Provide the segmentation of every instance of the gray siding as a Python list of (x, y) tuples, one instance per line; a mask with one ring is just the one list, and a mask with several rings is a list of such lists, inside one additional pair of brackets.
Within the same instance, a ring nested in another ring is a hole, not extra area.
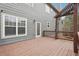
[[(46, 13), (45, 8), (45, 4), (40, 3), (39, 5), (39, 3), (37, 4), (38, 3), (34, 4), (34, 7), (32, 7), (26, 4), (18, 3), (19, 4), (11, 3), (10, 4), (6, 3), (4, 4), (0, 3), (0, 10), (4, 10), (5, 13), (11, 14), (17, 16), (24, 17), (28, 19), (27, 22), (27, 36), (16, 37), (12, 38), (2, 39), (0, 39), (0, 45), (3, 44), (11, 43), (19, 41), (24, 40), (35, 38), (35, 25), (34, 20), (37, 22), (41, 22), (42, 26), (42, 30), (41, 28), (42, 32), (44, 30), (48, 30), (47, 25), (47, 22), (50, 22), (50, 29), (49, 30), (54, 30), (55, 28), (55, 18), (54, 20), (55, 12), (54, 11), (50, 13), (52, 14), (50, 14)], [(0, 38), (1, 36), (1, 23), (0, 24)], [(1, 18), (0, 17), (0, 22), (1, 22)]]
[(1, 14), (0, 16), (0, 39), (1, 37)]

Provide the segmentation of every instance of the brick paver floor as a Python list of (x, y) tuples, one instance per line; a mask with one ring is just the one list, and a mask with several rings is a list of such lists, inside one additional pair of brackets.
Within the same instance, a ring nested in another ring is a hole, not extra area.
[(0, 46), (0, 55), (11, 56), (9, 55), (16, 56), (64, 56), (62, 55), (66, 56), (69, 55), (70, 56), (74, 55), (73, 48), (73, 42), (71, 41), (63, 40), (59, 40), (61, 39), (56, 40), (52, 38), (44, 37), (40, 37), (42, 38), (31, 39), (33, 40), (27, 40), (15, 43), (6, 45)]

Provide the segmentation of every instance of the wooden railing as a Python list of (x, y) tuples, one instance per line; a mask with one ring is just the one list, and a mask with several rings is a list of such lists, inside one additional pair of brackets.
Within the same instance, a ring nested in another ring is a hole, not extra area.
[[(48, 37), (48, 36), (51, 37), (55, 38), (55, 31), (51, 31), (45, 30), (43, 32), (43, 36)], [(63, 35), (64, 36), (68, 36), (73, 37), (73, 32), (69, 32), (63, 31), (58, 31), (58, 34), (60, 38), (62, 33)]]
[(47, 36), (46, 33), (50, 33), (47, 35), (51, 34), (49, 35), (53, 34), (54, 36), (55, 32), (56, 31), (52, 31), (44, 30), (43, 32), (43, 36)]
[[(51, 32), (55, 34), (55, 31), (51, 31), (45, 30), (43, 31), (43, 35), (44, 37), (46, 32)], [(73, 32), (69, 32), (63, 31), (58, 31), (58, 33), (69, 33), (73, 34)]]

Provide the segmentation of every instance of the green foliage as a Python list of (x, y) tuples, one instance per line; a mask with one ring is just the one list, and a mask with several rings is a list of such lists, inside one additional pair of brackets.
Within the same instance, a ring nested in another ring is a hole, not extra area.
[(64, 27), (63, 28), (67, 31), (73, 30), (72, 29), (72, 16), (66, 16), (65, 20), (64, 21)]

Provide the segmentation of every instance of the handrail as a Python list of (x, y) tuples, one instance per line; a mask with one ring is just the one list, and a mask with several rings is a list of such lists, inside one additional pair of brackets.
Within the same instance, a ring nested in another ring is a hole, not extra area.
[[(50, 32), (51, 34), (51, 32), (55, 33), (55, 31), (45, 30), (43, 32), (43, 36), (45, 36), (46, 31), (47, 33)], [(56, 31), (59, 33), (72, 33), (74, 32), (62, 31)]]
[[(72, 33), (74, 32), (62, 31), (56, 31), (59, 33)], [(54, 31), (44, 30), (43, 32), (56, 32)]]

